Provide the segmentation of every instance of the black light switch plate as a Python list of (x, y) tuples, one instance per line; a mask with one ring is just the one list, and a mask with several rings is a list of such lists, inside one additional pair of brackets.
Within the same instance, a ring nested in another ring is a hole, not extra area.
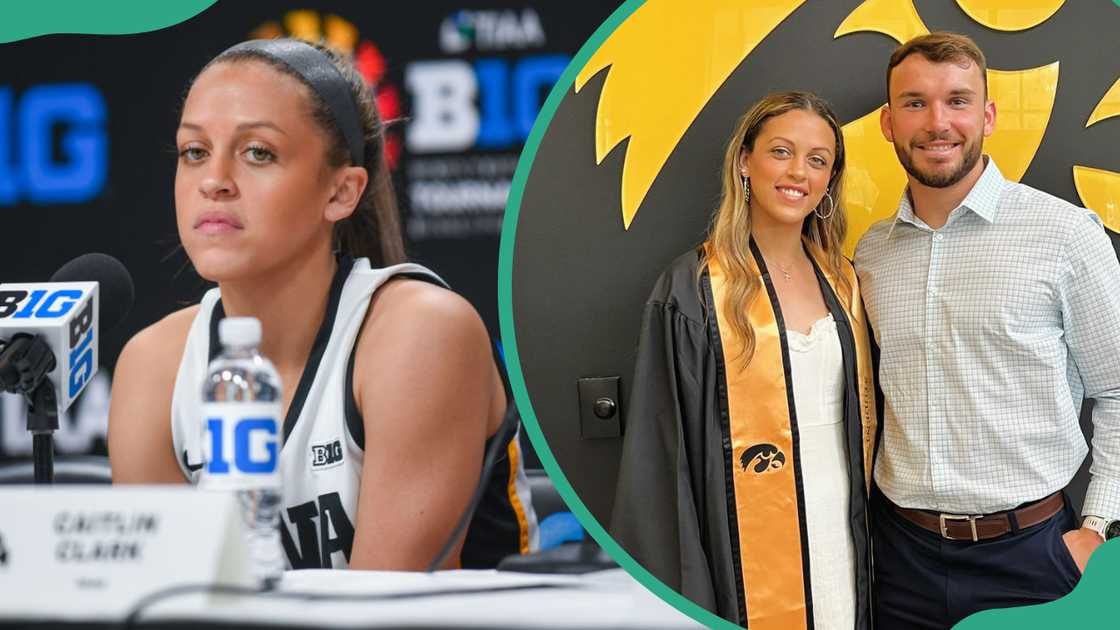
[(619, 438), (622, 434), (621, 425), (622, 408), (620, 394), (620, 376), (581, 378), (577, 381), (581, 428), (580, 435), (581, 439)]

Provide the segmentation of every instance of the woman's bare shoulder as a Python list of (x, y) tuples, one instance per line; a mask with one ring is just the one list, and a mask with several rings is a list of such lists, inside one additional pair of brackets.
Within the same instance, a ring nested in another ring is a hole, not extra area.
[(369, 328), (386, 327), (424, 330), (430, 333), (456, 334), (487, 337), (486, 330), (476, 310), (466, 299), (453, 291), (426, 281), (408, 278), (397, 278), (387, 282), (373, 296), (363, 329), (363, 337)]
[[(420, 280), (401, 278), (386, 283), (373, 296), (356, 349), (355, 372), (356, 381), (382, 391), (387, 387), (403, 387), (412, 382), (454, 387), (466, 386), (465, 373), (478, 378), (483, 391), (490, 391), (485, 385), (492, 366), (489, 334), (478, 313), (468, 301), (451, 290)], [(363, 387), (359, 386), (359, 404)], [(432, 383), (446, 378), (446, 383)]]

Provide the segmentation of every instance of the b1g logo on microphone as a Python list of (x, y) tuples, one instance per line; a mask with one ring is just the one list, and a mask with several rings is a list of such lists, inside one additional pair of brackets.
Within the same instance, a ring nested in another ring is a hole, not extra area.
[(69, 393), (72, 398), (81, 391), (92, 376), (94, 372), (92, 345), (96, 331), (93, 325), (94, 306), (93, 300), (89, 300), (77, 318), (72, 321), (69, 327), (70, 355), (70, 367), (68, 378)]
[(11, 317), (15, 319), (55, 319), (63, 317), (69, 313), (77, 302), (82, 298), (82, 291), (69, 289), (50, 291), (42, 289), (32, 290), (8, 290), (0, 291), (0, 318)]
[(36, 332), (49, 337), (49, 342), (56, 353), (56, 362), (62, 368), (64, 377), (56, 383), (68, 401), (79, 394), (95, 373), (96, 304), (93, 291), (73, 284), (46, 289), (36, 288), (32, 285), (5, 285), (0, 288), (0, 327), (16, 329), (25, 332)]
[(255, 486), (268, 482), (277, 475), (279, 458), (278, 425), (274, 405), (270, 403), (210, 403), (204, 410), (205, 419), (203, 452), (204, 462), (202, 480), (203, 484), (236, 485), (238, 481), (249, 481)]

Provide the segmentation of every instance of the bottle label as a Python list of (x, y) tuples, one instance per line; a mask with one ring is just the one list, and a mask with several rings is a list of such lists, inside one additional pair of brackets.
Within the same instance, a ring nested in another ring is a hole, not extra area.
[(279, 469), (280, 441), (278, 418), (281, 410), (280, 402), (212, 402), (202, 404), (202, 450), (204, 463), (199, 487), (232, 490), (280, 486)]

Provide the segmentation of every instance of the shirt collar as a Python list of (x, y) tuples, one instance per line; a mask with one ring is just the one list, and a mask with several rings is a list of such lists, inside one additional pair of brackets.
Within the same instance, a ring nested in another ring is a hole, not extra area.
[[(986, 165), (980, 177), (959, 206), (969, 210), (989, 223), (994, 223), (996, 217), (1000, 195), (1004, 179), (993, 158), (985, 155)], [(904, 192), (899, 203), (894, 220), (887, 235), (889, 239), (897, 223), (903, 221), (916, 226), (919, 222), (914, 212), (908, 187)]]

